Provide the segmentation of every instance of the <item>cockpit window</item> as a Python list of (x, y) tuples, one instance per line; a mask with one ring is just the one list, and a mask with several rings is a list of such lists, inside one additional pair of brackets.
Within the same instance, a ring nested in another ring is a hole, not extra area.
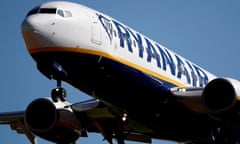
[(72, 17), (72, 15), (71, 11), (58, 8), (59, 9), (55, 8), (41, 8), (38, 6), (34, 8), (28, 12), (27, 16), (39, 13), (40, 14), (56, 14), (62, 17)]
[(70, 11), (66, 10), (64, 10), (64, 16), (67, 17), (72, 17), (72, 13)]
[(64, 17), (64, 13), (62, 9), (58, 9), (57, 12), (57, 14), (63, 17)]
[(57, 13), (59, 16), (66, 17), (72, 17), (72, 15), (70, 11), (61, 9), (57, 9)]
[(39, 13), (48, 14), (56, 14), (57, 9), (55, 8), (40, 8)]

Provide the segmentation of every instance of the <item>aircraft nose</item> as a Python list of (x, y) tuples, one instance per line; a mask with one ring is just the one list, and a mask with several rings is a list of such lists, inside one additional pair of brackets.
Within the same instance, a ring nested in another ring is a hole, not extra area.
[[(48, 42), (49, 43), (48, 41), (53, 34), (54, 36), (54, 33), (51, 33), (51, 24), (48, 20), (48, 23), (42, 16), (38, 15), (30, 15), (32, 16), (27, 16), (22, 23), (21, 27), (22, 31), (22, 34), (27, 47), (29, 49), (37, 48), (45, 46)], [(52, 21), (52, 25), (54, 24)]]
[(45, 21), (41, 21), (39, 18), (41, 17), (37, 16), (28, 16), (30, 17), (26, 17), (22, 23), (22, 31), (25, 32), (25, 31), (41, 34), (45, 34), (43, 33), (47, 30), (44, 29), (48, 28), (44, 26), (48, 26), (42, 22), (44, 22)]

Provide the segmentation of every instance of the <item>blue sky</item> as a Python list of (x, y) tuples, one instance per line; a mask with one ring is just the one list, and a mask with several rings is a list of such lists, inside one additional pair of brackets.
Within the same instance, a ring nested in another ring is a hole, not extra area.
[[(236, 0), (227, 1), (225, 0), (181, 0), (183, 1), (175, 0), (120, 0), (76, 0), (74, 1), (98, 10), (109, 15), (140, 32), (181, 55), (211, 72), (221, 77), (230, 77), (240, 79), (240, 69), (238, 61), (238, 56), (240, 52), (240, 1)], [(0, 50), (0, 103), (0, 111), (5, 111), (24, 110), (29, 103), (33, 100), (40, 97), (45, 97), (50, 95), (50, 90), (55, 87), (55, 81), (51, 81), (44, 77), (36, 68), (35, 63), (27, 51), (22, 38), (20, 26), (27, 12), (33, 7), (47, 1), (45, 0), (36, 0), (32, 1), (26, 0), (17, 1), (13, 0), (2, 0), (0, 6), (0, 15), (1, 19), (0, 26), (1, 31), (0, 38), (1, 45)], [(11, 131), (9, 126), (4, 126), (0, 125), (0, 143), (12, 143), (25, 144), (27, 140), (25, 136), (16, 134), (16, 131)], [(81, 101), (89, 98), (77, 90), (65, 84), (68, 94), (69, 101)], [(90, 144), (95, 143), (108, 143), (102, 140), (102, 135), (90, 134), (88, 138), (80, 138), (78, 143)], [(40, 139), (37, 141), (41, 144), (51, 144), (48, 142)], [(160, 143), (154, 139), (153, 143)], [(126, 144), (133, 144), (131, 141)], [(168, 144), (171, 142), (162, 142)]]

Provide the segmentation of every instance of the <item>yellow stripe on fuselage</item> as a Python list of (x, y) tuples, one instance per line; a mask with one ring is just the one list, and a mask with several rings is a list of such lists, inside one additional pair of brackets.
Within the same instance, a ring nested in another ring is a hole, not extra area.
[(123, 59), (116, 57), (113, 56), (107, 53), (99, 51), (86, 49), (80, 48), (62, 47), (46, 47), (44, 48), (37, 48), (31, 49), (29, 50), (30, 54), (42, 53), (49, 52), (70, 52), (79, 53), (95, 55), (104, 57), (120, 63), (124, 64), (133, 68), (141, 71), (155, 77), (172, 84), (177, 86), (180, 87), (185, 87), (185, 85), (184, 84), (169, 78), (170, 77), (165, 76), (148, 69), (133, 63)]

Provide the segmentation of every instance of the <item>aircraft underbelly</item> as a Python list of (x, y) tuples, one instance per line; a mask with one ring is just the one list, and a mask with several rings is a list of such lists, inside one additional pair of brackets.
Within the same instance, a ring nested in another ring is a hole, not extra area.
[(140, 123), (146, 125), (154, 131), (158, 131), (163, 138), (170, 138), (177, 137), (183, 140), (186, 139), (196, 139), (205, 135), (209, 135), (208, 117), (194, 114), (182, 105), (176, 102), (171, 100), (169, 88), (162, 84), (158, 81), (154, 81), (151, 77), (141, 72), (124, 65), (99, 56), (66, 52), (49, 52), (45, 53), (36, 53), (32, 55), (37, 62), (39, 70), (48, 77), (52, 75), (57, 75), (52, 65), (57, 62), (64, 70), (67, 74), (63, 81), (65, 81), (84, 92), (108, 103), (110, 103), (126, 111), (132, 119), (138, 119)]

